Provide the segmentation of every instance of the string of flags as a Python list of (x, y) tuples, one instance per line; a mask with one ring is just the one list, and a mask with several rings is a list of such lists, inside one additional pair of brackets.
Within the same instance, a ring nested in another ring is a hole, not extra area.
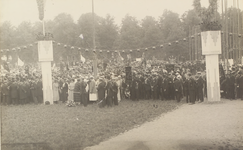
[[(202, 33), (197, 33), (195, 34), (190, 36), (182, 39), (170, 42), (167, 42), (160, 45), (154, 46), (143, 48), (139, 48), (135, 50), (134, 49), (130, 49), (116, 50), (112, 52), (118, 53), (116, 52), (121, 52), (123, 53), (128, 52), (133, 53), (131, 52), (136, 51), (139, 52), (143, 50), (146, 51), (153, 49), (151, 50), (156, 50), (158, 48), (162, 49), (166, 46), (172, 46), (174, 44), (178, 44), (183, 41), (184, 42), (188, 41), (189, 38), (193, 39), (197, 36), (200, 36), (201, 34)], [(58, 42), (53, 41), (53, 44), (56, 44), (57, 46), (61, 46), (63, 45), (66, 49), (70, 48), (71, 50), (75, 50), (87, 52), (92, 51), (95, 53), (98, 52), (100, 53), (105, 52), (110, 53), (110, 50), (104, 50), (96, 48), (95, 50), (91, 50), (87, 48), (83, 48), (76, 46), (71, 46), (66, 44), (60, 43), (56, 43)], [(1, 53), (9, 52), (13, 52), (22, 50), (23, 49), (32, 48), (33, 46), (38, 44), (38, 42), (36, 42), (26, 45), (17, 47), (10, 49), (4, 49), (0, 50)], [(241, 38), (241, 34), (228, 32), (229, 36), (238, 35), (239, 38)], [(84, 38), (82, 34), (79, 36), (82, 40)], [(225, 34), (225, 32), (221, 31), (221, 34)]]

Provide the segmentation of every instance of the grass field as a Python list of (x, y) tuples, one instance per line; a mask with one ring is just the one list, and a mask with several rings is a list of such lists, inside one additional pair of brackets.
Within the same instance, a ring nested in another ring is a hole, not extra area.
[(88, 146), (95, 145), (105, 140), (135, 127), (147, 121), (150, 121), (162, 114), (175, 109), (182, 104), (175, 101), (145, 100), (136, 101), (124, 100), (117, 106), (109, 108), (100, 108), (95, 104), (91, 104), (86, 107), (80, 106), (72, 107), (68, 107), (64, 104), (46, 105), (34, 105), (2, 106), (2, 150), (29, 149), (41, 149), (45, 150), (58, 149), (58, 150), (65, 149), (69, 150), (78, 149), (82, 149)]

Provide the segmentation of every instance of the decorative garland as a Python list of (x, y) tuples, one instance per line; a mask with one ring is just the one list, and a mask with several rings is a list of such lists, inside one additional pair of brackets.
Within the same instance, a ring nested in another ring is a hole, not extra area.
[[(152, 50), (150, 49), (155, 50), (158, 48), (162, 49), (166, 46), (171, 46), (174, 44), (179, 44), (180, 42), (184, 42), (188, 41), (189, 38), (194, 39), (195, 36), (200, 36), (201, 34), (202, 33), (197, 33), (193, 35), (190, 36), (192, 37), (187, 37), (182, 39), (171, 42), (167, 42), (160, 45), (143, 48), (133, 49), (132, 49), (114, 50), (115, 53), (121, 52), (124, 53), (126, 52), (131, 53), (134, 51), (140, 52), (144, 50), (145, 51)], [(22, 49), (26, 49), (29, 47), (33, 47), (33, 45), (37, 45), (39, 43), (37, 42), (33, 42), (35, 43), (28, 44), (23, 46), (15, 47), (10, 50), (11, 49), (4, 49), (0, 50), (1, 53), (9, 52), (12, 51), (12, 52), (19, 51)], [(58, 46), (59, 46), (63, 45), (65, 49), (69, 48), (73, 50), (76, 49), (80, 51), (88, 52), (91, 51), (87, 48), (83, 48), (75, 46), (71, 46), (63, 43), (58, 43), (54, 41), (53, 40), (53, 44), (55, 44)], [(41, 33), (37, 35), (37, 40), (51, 40), (53, 39), (53, 35), (50, 33), (46, 33), (44, 37)], [(110, 53), (110, 50), (107, 50), (98, 49), (94, 50), (91, 50), (95, 53), (97, 52), (101, 53), (107, 51), (105, 52)], [(228, 32), (229, 36), (238, 35), (239, 38), (241, 38), (241, 34), (235, 33), (229, 33)], [(225, 34), (225, 32), (221, 31), (221, 34)]]

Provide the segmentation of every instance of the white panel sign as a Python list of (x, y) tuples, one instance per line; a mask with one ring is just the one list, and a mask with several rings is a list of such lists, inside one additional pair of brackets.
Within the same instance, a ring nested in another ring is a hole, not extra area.
[(202, 50), (202, 54), (204, 55), (221, 54), (221, 32), (219, 31), (204, 31), (206, 32), (201, 32), (201, 38)]
[(52, 41), (39, 41), (38, 44), (38, 51), (39, 61), (53, 61), (53, 46)]

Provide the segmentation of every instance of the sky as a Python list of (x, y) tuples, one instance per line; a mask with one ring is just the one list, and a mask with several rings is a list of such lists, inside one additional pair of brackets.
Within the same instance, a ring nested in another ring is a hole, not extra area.
[[(192, 4), (194, 0), (94, 0), (94, 11), (98, 16), (105, 17), (108, 13), (115, 18), (115, 23), (120, 25), (123, 17), (127, 14), (137, 18), (138, 20), (142, 20), (146, 16), (152, 16), (156, 19), (163, 14), (164, 9), (170, 10), (181, 15), (185, 12), (193, 8)], [(0, 0), (0, 23), (3, 23), (5, 21), (10, 21), (13, 26), (17, 26), (23, 21), (29, 21), (33, 23), (39, 21), (37, 4), (36, 0)], [(92, 12), (92, 0), (45, 0), (45, 20), (53, 20), (58, 14), (63, 13), (67, 13), (71, 15), (76, 23), (82, 14)], [(208, 7), (208, 0), (201, 0), (202, 6)], [(239, 0), (239, 5), (241, 10), (243, 10), (243, 0)], [(232, 6), (234, 0), (228, 0), (228, 7)], [(220, 5), (218, 10), (221, 14), (221, 0), (218, 0)]]

